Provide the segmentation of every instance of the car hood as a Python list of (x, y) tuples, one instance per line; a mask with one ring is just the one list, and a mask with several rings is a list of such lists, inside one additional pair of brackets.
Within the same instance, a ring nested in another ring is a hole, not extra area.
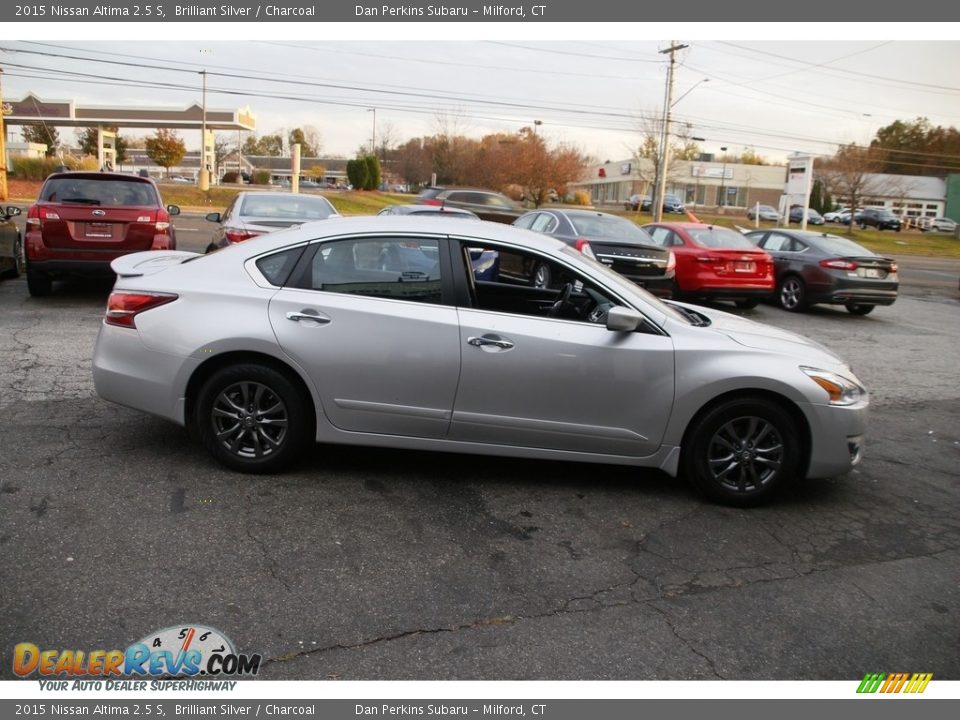
[(692, 310), (709, 318), (711, 322), (709, 329), (724, 335), (737, 343), (746, 347), (788, 355), (802, 362), (833, 367), (837, 366), (848, 368), (848, 364), (833, 352), (821, 344), (805, 336), (718, 310), (696, 306), (689, 306)]

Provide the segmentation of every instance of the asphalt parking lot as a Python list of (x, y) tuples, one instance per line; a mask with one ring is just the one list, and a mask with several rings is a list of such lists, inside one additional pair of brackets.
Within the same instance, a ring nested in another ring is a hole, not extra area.
[[(683, 483), (656, 472), (628, 468), (318, 446), (291, 474), (253, 478), (224, 471), (180, 427), (102, 402), (93, 393), (89, 362), (109, 285), (62, 285), (50, 298), (31, 299), (22, 278), (0, 283), (0, 678), (12, 677), (12, 646), (25, 640), (46, 648), (121, 648), (157, 629), (192, 621), (221, 629), (242, 652), (261, 652), (268, 659), (260, 675), (268, 679), (858, 679), (868, 672), (932, 672), (937, 679), (960, 679), (960, 306), (955, 265), (907, 268), (898, 303), (862, 318), (826, 307), (798, 316), (764, 305), (746, 315), (817, 338), (849, 360), (873, 394), (866, 460), (848, 477), (801, 483), (770, 506), (741, 511), (707, 504)], [(181, 248), (204, 244), (208, 233), (184, 221)]]

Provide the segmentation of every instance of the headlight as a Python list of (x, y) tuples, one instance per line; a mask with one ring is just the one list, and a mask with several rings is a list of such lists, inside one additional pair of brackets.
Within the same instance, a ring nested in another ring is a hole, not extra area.
[(845, 406), (855, 404), (866, 396), (866, 390), (855, 381), (833, 372), (811, 367), (802, 366), (798, 368), (828, 393), (830, 405)]

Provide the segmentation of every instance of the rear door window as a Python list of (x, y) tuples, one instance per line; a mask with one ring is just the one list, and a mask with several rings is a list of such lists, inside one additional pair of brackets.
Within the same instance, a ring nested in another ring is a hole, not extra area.
[(109, 177), (98, 179), (87, 177), (78, 177), (65, 176), (49, 179), (44, 185), (39, 200), (43, 202), (86, 205), (105, 207), (134, 206), (156, 206), (160, 203), (152, 183), (136, 180), (132, 178), (128, 180)]

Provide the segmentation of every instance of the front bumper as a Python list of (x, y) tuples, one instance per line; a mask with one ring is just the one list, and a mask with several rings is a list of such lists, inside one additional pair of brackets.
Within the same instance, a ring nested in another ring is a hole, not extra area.
[(807, 478), (823, 478), (846, 474), (862, 461), (865, 447), (865, 434), (867, 427), (868, 400), (850, 406), (840, 406), (807, 404), (802, 408), (809, 421), (811, 439), (810, 458), (807, 474)]

